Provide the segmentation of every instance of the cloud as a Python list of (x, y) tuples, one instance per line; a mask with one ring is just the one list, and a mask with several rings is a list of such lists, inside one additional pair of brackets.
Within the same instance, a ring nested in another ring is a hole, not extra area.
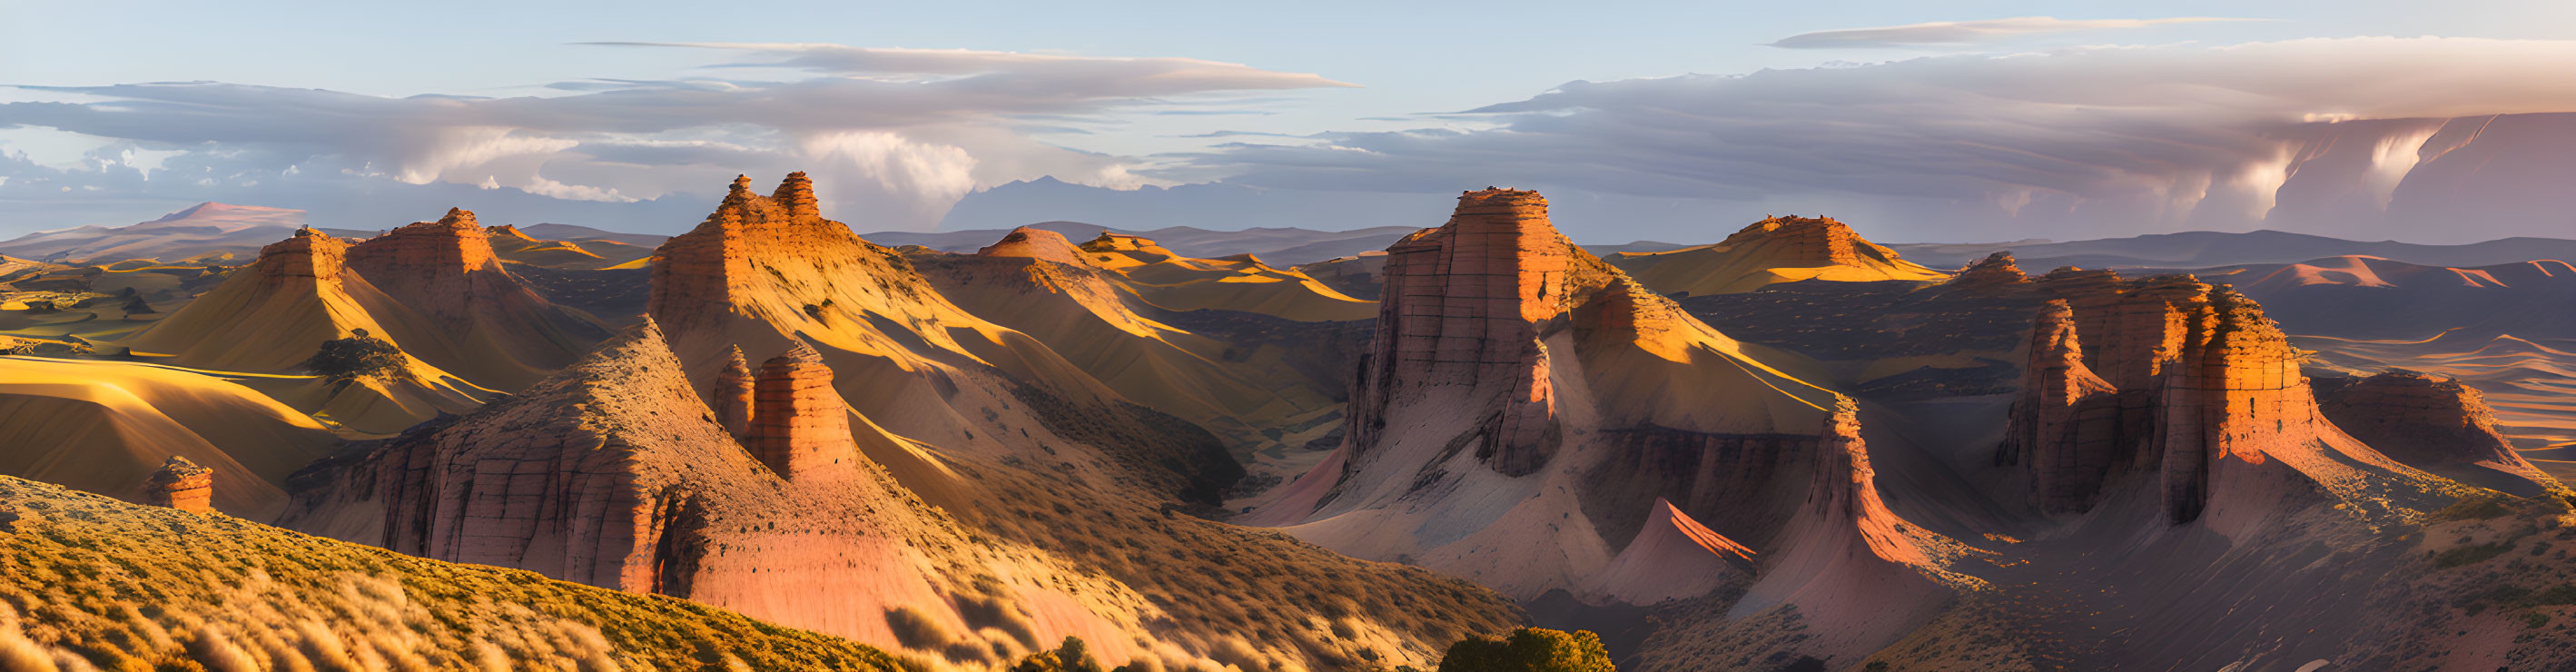
[(2198, 17), (2072, 20), (2041, 16), (1965, 21), (1934, 22), (1897, 26), (1844, 29), (1810, 32), (1783, 38), (1766, 45), (1780, 48), (1811, 49), (1902, 48), (1930, 46), (1951, 46), (1993, 42), (2024, 36), (2132, 29), (2163, 25), (2212, 22), (2257, 21), (2262, 19)]
[[(1899, 216), (1931, 238), (2047, 234), (2245, 227), (2262, 222), (2317, 137), (2384, 128), (2423, 141), (2426, 124), (2453, 117), (2576, 110), (2576, 79), (2527, 76), (2539, 64), (2576, 62), (2576, 42), (2429, 38), (2347, 38), (2200, 47), (2089, 49), (2009, 56), (1956, 55), (1861, 66), (1567, 84), (1531, 98), (1472, 110), (1496, 124), (1490, 129), (1324, 134), (1307, 143), (1233, 145), (1184, 157), (1191, 170), (1216, 171), (1235, 184), (1292, 189), (1436, 193), (1486, 184), (1513, 184), (1627, 196), (1820, 205)], [(2417, 151), (2406, 145), (2364, 154), (2393, 158)], [(2371, 125), (2366, 120), (2435, 120)]]
[[(90, 138), (146, 159), (174, 151), (198, 155), (208, 172), (190, 179), (322, 180), (324, 174), (413, 185), (454, 184), (482, 193), (484, 184), (575, 202), (633, 202), (680, 194), (718, 195), (733, 175), (811, 171), (829, 208), (869, 208), (880, 228), (925, 227), (968, 189), (1050, 174), (1131, 189), (1141, 180), (1122, 165), (1132, 159), (1071, 150), (1029, 139), (1114, 126), (1161, 108), (1212, 111), (1287, 89), (1350, 86), (1318, 76), (1185, 58), (1115, 58), (985, 51), (863, 48), (834, 45), (686, 44), (736, 55), (720, 72), (746, 75), (758, 66), (785, 73), (775, 81), (749, 78), (591, 79), (547, 85), (550, 95), (500, 98), (434, 94), (395, 98), (334, 91), (213, 82), (140, 83), (93, 86), (20, 86), (0, 104), (0, 129), (33, 128)], [(55, 171), (41, 181), (93, 198), (160, 199), (174, 193), (160, 183), (113, 184), (97, 171)], [(8, 188), (20, 194), (38, 176), (18, 176)]]

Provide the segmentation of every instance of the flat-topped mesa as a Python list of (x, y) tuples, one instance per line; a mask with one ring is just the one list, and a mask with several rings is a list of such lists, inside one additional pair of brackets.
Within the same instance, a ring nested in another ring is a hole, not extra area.
[(534, 244), (542, 242), (525, 233), (513, 225), (498, 225), (484, 228), (487, 235), (492, 238), (507, 240), (523, 244)]
[(729, 359), (717, 375), (715, 386), (709, 397), (718, 422), (731, 435), (742, 441), (749, 441), (756, 397), (756, 379), (739, 347), (730, 348)]
[(143, 500), (146, 504), (164, 506), (194, 513), (214, 513), (211, 502), (214, 470), (200, 466), (184, 457), (172, 456), (143, 484)]
[(2029, 282), (2030, 278), (2018, 266), (2010, 251), (1998, 251), (1981, 260), (1973, 262), (1963, 267), (1948, 283), (1953, 286), (1967, 288), (1986, 288), (2017, 285)]
[(1546, 200), (1534, 191), (1489, 188), (1464, 193), (1446, 225), (1414, 234), (1388, 248), (1384, 294), (1372, 353), (1359, 383), (1358, 411), (1351, 416), (1354, 458), (1361, 458), (1379, 440), (1388, 406), (1396, 394), (1432, 387), (1469, 388), (1471, 403), (1484, 404), (1487, 439), (1478, 453), (1500, 472), (1515, 476), (1530, 473), (1545, 463), (1558, 440), (1545, 349), (1538, 341), (1538, 323), (1560, 315), (1616, 272), (1578, 273), (1575, 265), (1601, 263), (1575, 248), (1548, 220)]
[(348, 240), (333, 237), (310, 228), (301, 228), (285, 240), (262, 247), (255, 265), (262, 277), (272, 281), (299, 277), (328, 282), (337, 282), (345, 270), (345, 261), (350, 245)]
[(858, 456), (842, 400), (832, 387), (832, 373), (815, 350), (800, 341), (785, 353), (764, 362), (756, 377), (754, 406), (750, 416), (751, 438), (749, 447), (754, 455), (782, 478), (792, 479), (830, 469), (834, 465), (850, 466)]
[(1081, 265), (1081, 251), (1062, 234), (1054, 231), (1032, 227), (1024, 226), (1013, 230), (994, 244), (978, 249), (977, 255), (991, 257), (1014, 257), (1038, 259), (1072, 265)]
[(1791, 215), (1787, 216), (1769, 216), (1738, 231), (1718, 244), (1723, 247), (1733, 247), (1759, 241), (1773, 241), (1781, 246), (1777, 258), (1779, 262), (1813, 266), (1850, 265), (1860, 263), (1860, 256), (1855, 244), (1858, 237), (1846, 224), (1828, 217), (1807, 218)]
[(2479, 391), (2453, 378), (2438, 379), (2415, 371), (2393, 369), (2363, 378), (2320, 379), (2314, 386), (2322, 414), (2345, 432), (2402, 463), (2474, 485), (2522, 496), (2533, 496), (2562, 486), (2525, 460), (2500, 432), (2492, 411)]
[(385, 234), (357, 243), (348, 251), (348, 262), (372, 282), (382, 285), (400, 280), (391, 276), (397, 274), (427, 277), (456, 276), (489, 267), (497, 268), (495, 255), (489, 240), (490, 234), (478, 224), (474, 212), (452, 207), (442, 218), (434, 222), (418, 222), (393, 229)]

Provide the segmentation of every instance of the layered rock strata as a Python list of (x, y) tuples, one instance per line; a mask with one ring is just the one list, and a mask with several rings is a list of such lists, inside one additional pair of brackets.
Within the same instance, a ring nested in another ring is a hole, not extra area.
[(758, 459), (781, 477), (793, 479), (858, 459), (843, 404), (832, 388), (832, 373), (812, 347), (799, 343), (788, 351), (763, 363), (755, 382), (755, 403), (750, 417), (751, 435), (749, 447)]
[(143, 485), (143, 503), (173, 508), (194, 513), (214, 513), (212, 503), (214, 470), (199, 466), (185, 457), (171, 456)]
[(719, 424), (725, 428), (728, 434), (746, 442), (750, 441), (757, 392), (756, 379), (739, 347), (729, 348), (728, 359), (716, 377), (716, 383), (708, 396)]
[(1490, 405), (1470, 411), (1485, 419), (1480, 454), (1492, 468), (1507, 475), (1529, 474), (1547, 461), (1559, 441), (1545, 346), (1537, 340), (1539, 322), (1564, 314), (1577, 292), (1589, 293), (1570, 265), (1578, 253), (1548, 222), (1545, 199), (1536, 192), (1492, 188), (1463, 194), (1448, 224), (1409, 236), (1388, 249), (1384, 294), (1379, 313), (1380, 332), (1356, 390), (1350, 433), (1357, 460), (1382, 436), (1388, 406), (1399, 397), (1427, 387), (1460, 387), (1494, 391)]
[(1772, 258), (1784, 265), (1820, 266), (1857, 264), (1861, 259), (1856, 248), (1858, 237), (1846, 224), (1829, 217), (1804, 217), (1790, 216), (1769, 216), (1738, 231), (1719, 243), (1720, 246), (1732, 247), (1758, 241), (1767, 241), (1777, 246)]
[(2357, 379), (2320, 379), (2315, 387), (2323, 414), (2347, 433), (2400, 462), (2473, 485), (2529, 497), (2565, 487), (2526, 460), (2498, 430), (2495, 417), (2479, 391), (2455, 379), (2439, 379), (2417, 372), (2399, 369)]

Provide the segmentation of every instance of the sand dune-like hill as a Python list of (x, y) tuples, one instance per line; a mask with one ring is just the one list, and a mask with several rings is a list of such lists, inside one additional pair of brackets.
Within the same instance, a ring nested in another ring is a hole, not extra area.
[[(769, 197), (751, 193), (747, 178), (737, 179), (729, 196), (701, 226), (664, 244), (655, 258), (650, 309), (698, 386), (709, 386), (735, 347), (754, 362), (777, 355), (796, 343), (811, 344), (838, 375), (837, 392), (865, 418), (895, 433), (956, 450), (1044, 459), (1045, 431), (1124, 454), (1134, 469), (1125, 477), (1155, 480), (1167, 491), (1210, 499), (1241, 472), (1221, 444), (1201, 430), (1123, 398), (1037, 339), (967, 312), (939, 292), (899, 252), (860, 240), (845, 225), (819, 216), (808, 179), (793, 173)], [(934, 456), (919, 454), (871, 455), (937, 502), (943, 489), (930, 481), (949, 478)], [(1011, 428), (1008, 433), (976, 430), (994, 423)]]
[(1339, 406), (1326, 382), (1280, 358), (1260, 355), (1258, 345), (1225, 340), (1225, 334), (1200, 334), (1166, 321), (1172, 312), (1149, 302), (1137, 281), (1097, 260), (1114, 256), (1078, 248), (1059, 234), (1041, 229), (1021, 229), (973, 255), (919, 254), (910, 258), (936, 291), (966, 310), (1036, 338), (1124, 398), (1198, 424), (1218, 434), (1238, 456), (1286, 449), (1303, 440), (1279, 434), (1278, 427), (1317, 427), (1339, 417)]
[(86, 226), (32, 234), (0, 242), (0, 254), (54, 262), (94, 264), (139, 259), (155, 259), (174, 262), (185, 259), (229, 259), (228, 264), (240, 264), (257, 255), (260, 248), (305, 226), (305, 211), (208, 202), (147, 222), (122, 227)]
[(1604, 259), (1655, 291), (1668, 294), (1707, 295), (1749, 291), (1772, 284), (1805, 280), (1856, 282), (1891, 280), (1938, 281), (1949, 275), (1902, 259), (1894, 251), (1861, 238), (1842, 222), (1823, 217), (1774, 216), (1747, 226), (1719, 243), (1660, 252), (1611, 254)]
[(467, 358), (446, 336), (448, 328), (406, 305), (347, 268), (351, 242), (309, 229), (261, 249), (259, 260), (234, 271), (214, 289), (121, 343), (139, 355), (165, 358), (171, 363), (203, 369), (251, 373), (297, 373), (325, 342), (350, 337), (362, 330), (374, 337), (391, 342), (404, 351), (403, 365), (385, 374), (343, 385), (313, 380), (293, 390), (272, 393), (303, 409), (318, 410), (351, 427), (370, 432), (392, 432), (442, 412), (461, 412), (490, 397), (493, 391), (429, 363), (430, 359), (466, 364)]
[[(1545, 200), (1534, 192), (1491, 189), (1464, 194), (1450, 223), (1404, 240), (1387, 252), (1386, 292), (1371, 355), (1354, 390), (1346, 441), (1326, 461), (1249, 518), (1358, 557), (1399, 559), (1466, 577), (1526, 600), (1560, 590), (1608, 603), (1648, 604), (1679, 599), (1733, 600), (1732, 587), (1767, 596), (1754, 610), (1794, 601), (1816, 611), (1812, 627), (1861, 633), (1829, 642), (1836, 651), (1869, 651), (1930, 616), (1954, 583), (1939, 567), (1949, 555), (1890, 549), (1851, 561), (1822, 561), (1860, 551), (1864, 524), (1884, 532), (1903, 526), (1881, 507), (1864, 517), (1851, 511), (1876, 506), (1865, 455), (1856, 456), (1857, 422), (1836, 393), (1802, 381), (1800, 358), (1731, 340), (1567, 241), (1548, 221)], [(1820, 587), (1881, 571), (1910, 576), (1925, 590), (1881, 595), (1877, 609), (1860, 609), (1849, 595)], [(1826, 506), (1832, 524), (1802, 523), (1802, 508), (1858, 498), (1854, 482), (1874, 503)], [(1676, 569), (1719, 572), (1654, 583), (1632, 573)], [(1912, 538), (1880, 546), (1916, 548)]]
[(1129, 290), (1157, 306), (1176, 311), (1219, 309), (1260, 313), (1302, 321), (1362, 320), (1375, 313), (1374, 303), (1350, 297), (1294, 269), (1274, 268), (1250, 253), (1207, 259), (1183, 257), (1149, 239), (1104, 232), (1078, 247), (1084, 263), (1113, 272), (1125, 280)]
[(129, 504), (13, 477), (0, 477), (0, 593), (11, 597), (0, 609), (0, 649), (12, 670), (162, 669), (809, 669), (884, 670), (910, 669), (881, 650), (847, 640), (752, 620), (728, 611), (546, 579), (528, 572), (442, 562), (303, 535), (225, 515)]
[(606, 239), (594, 239), (586, 241), (537, 239), (512, 224), (485, 228), (495, 255), (507, 262), (562, 269), (591, 270), (610, 268), (639, 262), (650, 256), (653, 247)]
[(428, 341), (444, 346), (447, 352), (420, 348), (422, 358), (488, 388), (518, 390), (578, 357), (609, 335), (596, 318), (551, 304), (515, 278), (495, 254), (491, 239), (471, 212), (453, 208), (438, 221), (409, 224), (349, 247), (345, 265), (375, 288), (438, 327), (436, 333), (390, 332), (399, 344)]
[(232, 379), (192, 371), (139, 363), (0, 357), (0, 446), (0, 472), (139, 502), (144, 481), (169, 457), (183, 457), (216, 472), (215, 508), (236, 516), (264, 521), (282, 509), (287, 501), (282, 487), (288, 474), (331, 450), (336, 437), (310, 417)]

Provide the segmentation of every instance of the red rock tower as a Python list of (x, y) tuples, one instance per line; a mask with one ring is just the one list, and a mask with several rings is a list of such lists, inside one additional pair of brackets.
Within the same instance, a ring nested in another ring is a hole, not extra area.
[(1375, 444), (1385, 421), (1383, 415), (1393, 396), (1431, 387), (1465, 388), (1491, 400), (1481, 412), (1489, 417), (1478, 454), (1502, 474), (1521, 475), (1534, 471), (1552, 455), (1557, 436), (1545, 348), (1537, 341), (1537, 323), (1563, 314), (1571, 304), (1573, 247), (1549, 222), (1545, 198), (1533, 191), (1489, 188), (1462, 194), (1452, 218), (1442, 227), (1418, 233), (1390, 247), (1384, 273), (1386, 281), (1374, 351), (1360, 385), (1359, 411), (1353, 418), (1354, 445), (1363, 453)]
[(2266, 460), (2265, 453), (2314, 435), (2319, 413), (2306, 378), (2301, 372), (2300, 355), (2255, 304), (2226, 286), (2209, 291), (2207, 303), (2190, 320), (2191, 334), (2178, 364), (2166, 370), (2159, 402), (2164, 418), (2159, 442), (2163, 450), (2165, 498), (2170, 519), (2178, 523), (2196, 519), (2206, 505), (2212, 463), (2231, 458), (2255, 464)]
[(792, 480), (856, 457), (843, 402), (831, 385), (832, 373), (815, 350), (800, 341), (785, 353), (763, 363), (755, 382), (755, 400), (751, 415), (751, 449), (755, 456), (783, 478)]
[(214, 513), (211, 501), (214, 470), (197, 465), (184, 457), (172, 456), (144, 483), (144, 503), (173, 508), (194, 513)]
[(2023, 464), (2033, 480), (2034, 498), (2042, 510), (2052, 513), (2083, 510), (2094, 503), (2110, 470), (2121, 460), (2122, 437), (2117, 390), (2094, 374), (2084, 362), (2073, 311), (2066, 300), (2049, 300), (2035, 320), (2021, 398), (2016, 402), (2008, 426), (2001, 462)]
[(755, 377), (739, 347), (730, 348), (729, 360), (718, 375), (716, 385), (710, 397), (718, 422), (731, 435), (741, 440), (749, 440), (756, 395)]

